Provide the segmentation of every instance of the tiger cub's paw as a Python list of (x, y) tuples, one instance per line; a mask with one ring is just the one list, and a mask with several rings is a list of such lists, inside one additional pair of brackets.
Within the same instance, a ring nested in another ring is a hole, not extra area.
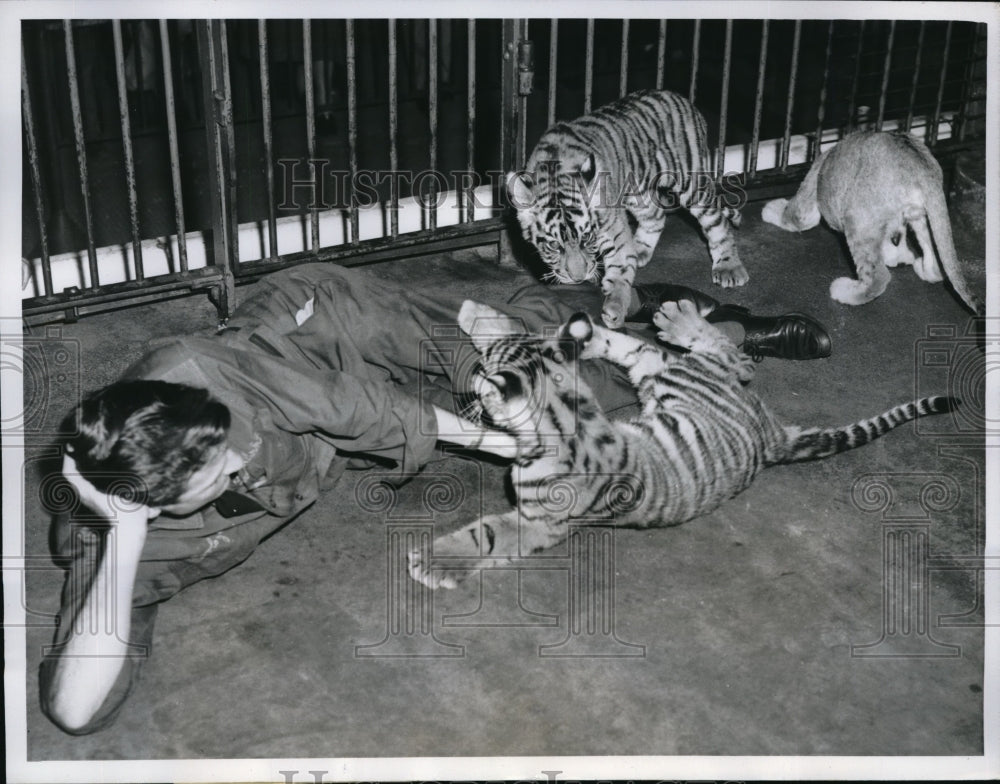
[(709, 325), (699, 313), (696, 305), (688, 300), (664, 302), (660, 309), (653, 317), (654, 325), (659, 329), (658, 336), (661, 341), (683, 348), (691, 349), (696, 346), (703, 337)]
[(412, 550), (408, 555), (408, 570), (412, 579), (433, 589), (442, 588), (454, 588), (474, 571), (477, 564), (494, 549), (495, 537), (494, 529), (485, 521), (477, 521), (449, 534), (435, 538), (429, 551), (423, 548)]
[(630, 286), (612, 288), (606, 295), (602, 311), (602, 322), (610, 329), (619, 329), (624, 325), (627, 312), (630, 304), (631, 292)]
[(715, 284), (725, 288), (737, 287), (746, 284), (749, 279), (749, 275), (742, 263), (736, 258), (726, 258), (720, 260), (713, 264), (712, 271), (712, 277)]
[(454, 589), (468, 575), (468, 571), (435, 568), (431, 567), (429, 555), (420, 549), (408, 552), (408, 571), (411, 578), (433, 590), (440, 588)]

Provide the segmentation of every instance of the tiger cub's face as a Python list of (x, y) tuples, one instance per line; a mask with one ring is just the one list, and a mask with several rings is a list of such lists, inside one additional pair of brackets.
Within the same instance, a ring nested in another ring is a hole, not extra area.
[(593, 159), (588, 158), (575, 166), (554, 160), (545, 162), (532, 172), (521, 175), (510, 173), (507, 179), (508, 192), (524, 237), (534, 246), (549, 270), (545, 277), (559, 283), (577, 284), (588, 280), (598, 281), (600, 276), (601, 246), (599, 229), (590, 206)]
[(467, 301), (459, 313), (459, 324), (480, 351), (481, 357), (472, 380), (472, 389), (481, 408), (483, 423), (511, 433), (517, 440), (520, 460), (535, 459), (545, 453), (550, 441), (563, 438), (576, 432), (576, 414), (581, 400), (589, 399), (589, 391), (577, 377), (575, 358), (579, 350), (574, 338), (561, 334), (548, 340), (526, 336), (515, 330), (503, 316), (487, 306)]

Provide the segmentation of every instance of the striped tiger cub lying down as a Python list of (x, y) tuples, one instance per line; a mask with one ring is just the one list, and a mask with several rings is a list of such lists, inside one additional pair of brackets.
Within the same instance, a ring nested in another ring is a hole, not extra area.
[[(678, 524), (709, 512), (747, 488), (758, 472), (766, 466), (825, 457), (865, 444), (913, 418), (952, 410), (960, 401), (949, 397), (928, 397), (894, 407), (877, 416), (841, 428), (823, 429), (784, 425), (746, 385), (754, 374), (754, 362), (720, 331), (705, 321), (691, 302), (665, 303), (654, 319), (661, 340), (689, 351), (677, 357), (637, 338), (596, 325), (584, 314), (576, 314), (553, 339), (536, 339), (518, 334), (513, 322), (487, 306), (465, 301), (458, 322), (482, 354), (473, 387), (482, 410), (492, 425), (513, 435), (517, 445), (511, 477), (517, 507), (503, 514), (488, 515), (452, 533), (434, 539), (432, 553), (410, 552), (409, 575), (431, 588), (452, 587), (471, 570), (493, 566), (553, 546), (566, 537), (570, 519), (614, 519), (617, 525), (641, 527)], [(636, 390), (642, 410), (632, 421), (610, 421), (576, 371), (576, 359), (603, 358), (625, 368)]]

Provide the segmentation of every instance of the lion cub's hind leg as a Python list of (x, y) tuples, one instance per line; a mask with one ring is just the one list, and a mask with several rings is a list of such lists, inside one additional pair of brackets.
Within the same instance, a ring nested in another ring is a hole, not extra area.
[(818, 179), (824, 156), (815, 161), (792, 199), (777, 199), (767, 202), (762, 211), (762, 219), (766, 222), (788, 231), (801, 232), (817, 226), (822, 218), (818, 202)]
[(856, 280), (846, 277), (836, 278), (829, 287), (832, 299), (847, 305), (860, 305), (872, 301), (884, 292), (890, 280), (890, 274), (883, 260), (883, 247), (887, 234), (884, 226), (880, 224), (875, 226), (865, 224), (855, 218), (847, 218), (844, 229), (848, 245), (858, 276)]

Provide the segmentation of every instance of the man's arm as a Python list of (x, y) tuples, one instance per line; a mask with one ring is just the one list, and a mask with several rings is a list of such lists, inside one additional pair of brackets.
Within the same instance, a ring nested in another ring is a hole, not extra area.
[(119, 498), (111, 499), (78, 474), (72, 457), (68, 455), (64, 458), (63, 473), (79, 494), (82, 501), (97, 514), (107, 519), (111, 527), (107, 541), (108, 551), (101, 560), (94, 579), (76, 616), (61, 618), (60, 623), (72, 625), (65, 643), (54, 654), (56, 660), (48, 698), (53, 719), (72, 731), (84, 727), (98, 711), (114, 684), (124, 664), (130, 632), (132, 592), (149, 521), (157, 511), (141, 505), (129, 505)]
[(435, 405), (433, 406), (437, 427), (437, 437), (441, 441), (466, 447), (508, 458), (515, 458), (517, 451), (516, 443), (513, 436), (505, 432), (484, 428)]

